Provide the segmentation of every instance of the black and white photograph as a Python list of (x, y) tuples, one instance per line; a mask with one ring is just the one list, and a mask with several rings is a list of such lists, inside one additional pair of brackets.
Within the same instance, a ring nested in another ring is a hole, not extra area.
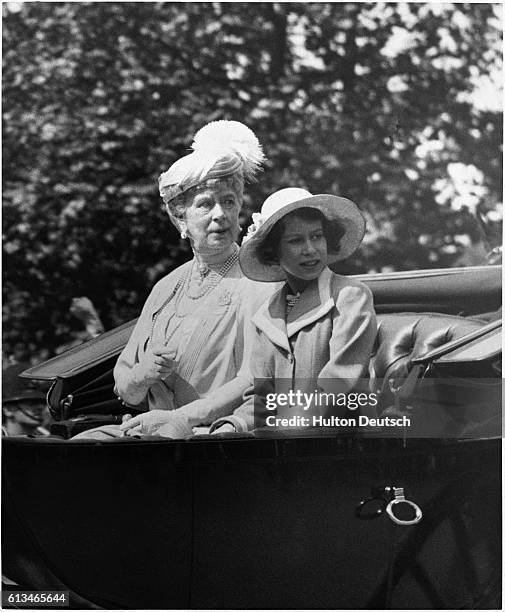
[(6, 2), (2, 2), (2, 340), (1, 535), (2, 609), (143, 610), (502, 610), (502, 396), (503, 5), (499, 2)]

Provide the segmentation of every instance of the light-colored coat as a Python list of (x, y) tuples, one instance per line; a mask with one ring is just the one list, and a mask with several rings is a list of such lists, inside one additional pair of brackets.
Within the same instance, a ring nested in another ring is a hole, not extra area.
[(377, 331), (376, 320), (371, 292), (363, 283), (332, 273), (327, 267), (316, 281), (303, 292), (286, 321), (286, 286), (274, 293), (259, 309), (253, 318), (255, 329), (250, 367), (251, 377), (257, 381), (244, 393), (244, 402), (227, 421), (232, 422), (239, 432), (255, 428), (254, 407), (256, 403), (256, 417), (264, 405), (266, 394), (285, 392), (291, 389), (310, 393), (316, 391), (347, 392), (356, 387), (359, 381), (368, 377), (369, 363)]
[[(218, 391), (222, 386), (238, 377), (239, 372), (244, 366), (245, 355), (249, 355), (251, 342), (247, 335), (250, 325), (243, 326), (247, 316), (239, 314), (243, 307), (247, 313), (256, 308), (271, 294), (275, 287), (270, 283), (258, 283), (244, 278), (238, 262), (221, 281), (217, 287), (202, 298), (195, 301), (193, 309), (187, 312), (177, 333), (178, 342), (169, 344), (175, 350), (176, 371), (169, 379), (155, 383), (150, 387), (142, 404), (145, 408), (166, 410), (175, 409), (185, 414), (184, 406)], [(130, 390), (134, 385), (141, 360), (147, 349), (153, 329), (153, 321), (168, 300), (174, 301), (178, 280), (185, 275), (193, 262), (188, 262), (158, 282), (150, 294), (129, 340), (118, 360), (114, 372), (116, 394), (129, 405)], [(201, 409), (199, 415), (188, 413), (202, 423), (210, 424), (213, 420), (230, 412), (230, 407), (224, 403), (208, 410)], [(242, 384), (237, 379), (238, 402), (250, 378), (245, 373)]]

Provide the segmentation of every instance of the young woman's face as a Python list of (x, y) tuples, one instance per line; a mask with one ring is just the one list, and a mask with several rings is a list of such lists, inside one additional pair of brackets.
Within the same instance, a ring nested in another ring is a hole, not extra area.
[(207, 187), (195, 194), (190, 204), (185, 211), (184, 226), (191, 240), (194, 250), (203, 255), (207, 253), (217, 253), (226, 251), (236, 240), (239, 228), (238, 223), (241, 202), (238, 195), (228, 184), (223, 181)]
[(323, 230), (321, 220), (305, 220), (295, 215), (286, 217), (284, 224), (284, 228), (279, 247), (279, 262), (289, 279), (292, 278), (307, 282), (318, 278), (328, 262), (327, 243)]

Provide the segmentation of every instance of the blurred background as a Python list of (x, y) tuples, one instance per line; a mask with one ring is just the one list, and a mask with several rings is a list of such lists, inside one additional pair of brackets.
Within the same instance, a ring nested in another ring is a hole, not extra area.
[(5, 2), (3, 7), (3, 320), (4, 362), (41, 361), (82, 331), (82, 322), (70, 311), (73, 297), (88, 296), (107, 330), (136, 316), (155, 281), (192, 256), (162, 211), (156, 177), (189, 149), (194, 133), (210, 120), (233, 119), (247, 123), (262, 142), (268, 161), (258, 183), (248, 187), (242, 225), (272, 191), (291, 185), (354, 199), (367, 216), (368, 232), (364, 245), (342, 271), (348, 273), (446, 267), (485, 263), (485, 254), (501, 242), (502, 177), (502, 4), (376, 3), (295, 3)]

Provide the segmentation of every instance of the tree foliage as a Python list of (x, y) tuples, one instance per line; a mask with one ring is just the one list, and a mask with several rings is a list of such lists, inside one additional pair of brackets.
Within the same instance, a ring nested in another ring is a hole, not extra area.
[[(496, 206), (501, 200), (501, 114), (497, 100), (478, 101), (475, 90), (501, 68), (500, 26), (497, 8), (490, 4), (451, 5), (354, 3), (52, 3), (3, 4), (3, 130), (4, 334), (5, 350), (24, 358), (51, 354), (77, 324), (68, 312), (72, 296), (90, 296), (108, 328), (136, 316), (154, 281), (191, 256), (162, 211), (157, 190), (157, 176), (187, 151), (195, 132), (208, 121), (223, 118), (243, 121), (257, 133), (269, 160), (260, 181), (248, 188), (243, 223), (269, 193), (284, 186), (302, 186), (314, 193), (329, 192), (352, 198), (366, 213), (370, 230), (366, 243), (348, 271), (417, 268), (452, 265), (467, 244), (483, 239), (473, 212), (488, 220), (496, 219)], [(447, 169), (458, 168), (468, 175), (463, 189)]]

